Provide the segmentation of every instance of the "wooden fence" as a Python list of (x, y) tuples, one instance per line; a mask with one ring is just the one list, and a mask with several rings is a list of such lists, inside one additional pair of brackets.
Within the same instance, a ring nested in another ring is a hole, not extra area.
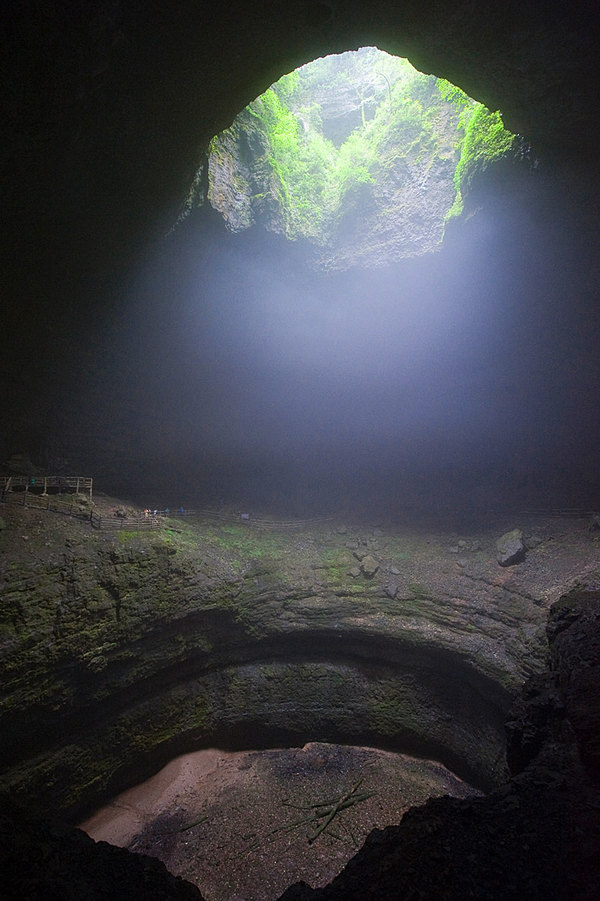
[(108, 531), (144, 531), (164, 528), (165, 523), (163, 515), (151, 515), (139, 514), (135, 516), (103, 516), (95, 511), (91, 511), (88, 515), (89, 520), (93, 528)]
[(279, 520), (265, 519), (244, 513), (230, 513), (200, 509), (180, 510), (174, 511), (158, 511), (158, 515), (170, 518), (180, 518), (192, 517), (200, 519), (204, 518), (222, 523), (239, 523), (244, 526), (262, 528), (278, 528), (286, 530), (300, 529), (326, 523), (331, 521), (336, 517), (330, 516), (323, 516), (300, 520)]
[(28, 494), (40, 495), (45, 496), (49, 493), (55, 494), (68, 493), (86, 493), (91, 500), (93, 491), (93, 478), (77, 476), (38, 476), (12, 475), (0, 477), (0, 492), (4, 495), (10, 492), (21, 492)]
[(245, 512), (236, 513), (203, 509), (149, 510), (129, 515), (104, 515), (92, 509), (88, 511), (76, 497), (85, 492), (91, 501), (93, 490), (93, 479), (87, 477), (11, 475), (0, 477), (0, 498), (5, 502), (70, 516), (89, 521), (93, 528), (110, 531), (144, 531), (161, 529), (167, 524), (167, 520), (189, 518), (206, 519), (224, 524), (239, 523), (250, 528), (292, 530), (315, 526), (331, 521), (332, 517), (317, 517), (301, 520), (282, 520), (264, 519)]
[(35, 494), (25, 491), (18, 493), (9, 493), (1, 495), (4, 503), (22, 506), (33, 509), (57, 513), (84, 520), (89, 520), (90, 516), (89, 511), (82, 509), (81, 504), (76, 501), (75, 495), (44, 494)]

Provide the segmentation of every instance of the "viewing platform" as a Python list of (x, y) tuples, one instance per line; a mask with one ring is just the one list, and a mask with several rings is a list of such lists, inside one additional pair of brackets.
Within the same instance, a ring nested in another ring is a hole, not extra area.
[(75, 494), (87, 494), (91, 500), (93, 492), (93, 478), (77, 476), (45, 476), (12, 475), (8, 476), (0, 476), (0, 492), (2, 496), (13, 491), (30, 493), (43, 496), (50, 494), (70, 493)]

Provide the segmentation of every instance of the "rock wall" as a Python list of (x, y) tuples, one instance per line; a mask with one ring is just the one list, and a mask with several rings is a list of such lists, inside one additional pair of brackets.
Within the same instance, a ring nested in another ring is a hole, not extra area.
[[(597, 849), (600, 836), (597, 757), (590, 752), (597, 738), (598, 704), (597, 625), (600, 609), (597, 591), (571, 593), (553, 607), (548, 622), (549, 667), (530, 681), (511, 718), (509, 759), (520, 760), (511, 779), (487, 797), (462, 800), (441, 797), (407, 813), (399, 826), (373, 832), (359, 853), (329, 887), (315, 891), (304, 885), (292, 886), (281, 898), (286, 901), (307, 901), (311, 899), (367, 899), (381, 901), (401, 895), (432, 899), (484, 898), (499, 901), (521, 898), (593, 901), (600, 876)], [(39, 895), (74, 899), (106, 897), (108, 891), (114, 898), (201, 898), (195, 887), (169, 876), (161, 864), (88, 839), (80, 832), (37, 821), (4, 799), (0, 827), (9, 853), (0, 862), (3, 890), (8, 900)]]
[(513, 778), (486, 798), (462, 801), (446, 798), (430, 800), (424, 807), (410, 811), (399, 826), (373, 832), (360, 852), (328, 888), (313, 891), (306, 886), (294, 886), (282, 896), (282, 901), (331, 901), (335, 899), (387, 899), (391, 897), (519, 899), (524, 898), (591, 901), (596, 897), (600, 871), (597, 849), (600, 838), (598, 760), (595, 752), (599, 706), (599, 682), (597, 622), (600, 615), (600, 600), (596, 591), (574, 592), (553, 606), (548, 625), (550, 648), (548, 669), (529, 682), (513, 713), (510, 729), (509, 760), (513, 760)]
[[(1, 784), (24, 802), (78, 816), (157, 769), (176, 754), (213, 745), (246, 748), (320, 740), (370, 744), (434, 757), (477, 786), (489, 788), (503, 776), (503, 722), (510, 702), (525, 677), (543, 665), (545, 608), (557, 586), (552, 574), (562, 561), (558, 551), (548, 572), (547, 544), (542, 540), (517, 573), (508, 577), (496, 562), (494, 535), (471, 539), (452, 549), (441, 536), (323, 528), (301, 533), (261, 533), (241, 524), (177, 523), (156, 532), (94, 533), (87, 524), (11, 505), (1, 537), (3, 551), (12, 562), (3, 575), (2, 633)], [(590, 548), (585, 542), (563, 552), (575, 555), (578, 567)]]

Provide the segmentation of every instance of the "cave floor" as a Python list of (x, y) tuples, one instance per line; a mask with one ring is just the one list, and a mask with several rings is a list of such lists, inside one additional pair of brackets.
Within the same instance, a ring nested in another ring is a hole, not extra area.
[[(475, 791), (438, 763), (368, 748), (312, 743), (300, 748), (232, 753), (211, 749), (177, 758), (148, 781), (120, 795), (81, 826), (92, 837), (160, 858), (173, 873), (197, 884), (207, 901), (270, 901), (279, 897), (289, 884), (302, 880), (314, 887), (326, 886), (356, 852), (371, 830), (399, 822), (408, 807), (422, 804), (430, 796), (447, 794), (463, 798)], [(345, 797), (355, 787), (356, 802), (336, 815), (329, 828), (311, 842), (322, 819), (293, 827), (295, 823), (314, 817), (317, 803)]]

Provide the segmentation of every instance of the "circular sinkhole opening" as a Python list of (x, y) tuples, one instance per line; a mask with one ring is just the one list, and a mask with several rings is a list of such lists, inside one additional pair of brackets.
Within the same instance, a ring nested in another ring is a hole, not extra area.
[[(138, 721), (148, 742), (155, 733), (163, 739), (144, 763), (137, 752), (121, 775), (120, 785), (133, 785), (143, 772), (155, 775), (112, 799), (80, 826), (91, 836), (161, 859), (170, 871), (196, 884), (209, 901), (278, 899), (289, 884), (302, 880), (315, 887), (327, 884), (341, 871), (372, 830), (399, 823), (407, 810), (439, 795), (466, 797), (503, 779), (503, 723), (509, 698), (507, 691), (453, 653), (431, 647), (413, 648), (405, 641), (331, 629), (259, 641), (266, 658), (252, 659), (257, 649), (238, 644), (236, 665), (208, 669), (201, 677), (196, 659), (160, 674), (161, 691), (135, 713), (124, 715), (130, 730)], [(171, 678), (181, 679), (185, 680), (165, 691)], [(174, 733), (164, 741), (169, 726)]]
[(230, 231), (239, 232), (255, 225), (307, 243), (314, 267), (325, 270), (346, 269), (357, 265), (369, 268), (435, 251), (441, 245), (448, 222), (462, 214), (474, 179), (479, 171), (502, 159), (521, 157), (523, 141), (503, 128), (501, 113), (487, 108), (444, 79), (419, 72), (407, 61), (370, 46), (317, 59), (282, 77), (240, 113), (230, 127), (212, 139), (205, 167), (198, 174), (188, 196), (187, 209), (207, 203), (220, 213)]

